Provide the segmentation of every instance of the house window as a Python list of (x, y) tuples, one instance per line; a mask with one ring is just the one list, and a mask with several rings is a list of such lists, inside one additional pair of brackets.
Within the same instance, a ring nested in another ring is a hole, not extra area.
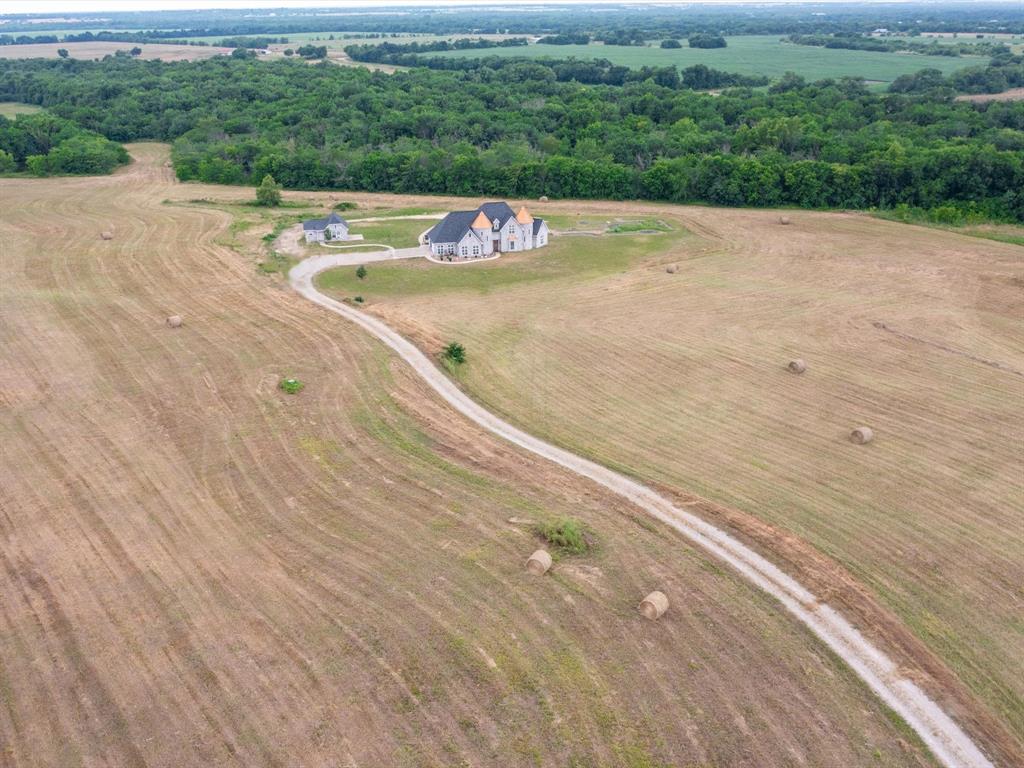
[(473, 246), (473, 256), (476, 256), (475, 257), (480, 255), (480, 247), (478, 246)]
[(468, 247), (464, 245), (461, 248), (461, 255), (464, 257), (468, 255)]

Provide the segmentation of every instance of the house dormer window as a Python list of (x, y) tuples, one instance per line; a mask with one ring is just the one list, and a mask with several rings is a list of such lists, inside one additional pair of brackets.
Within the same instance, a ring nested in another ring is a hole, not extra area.
[(500, 228), (500, 221), (498, 218), (494, 218), (492, 226), (495, 231), (498, 231)]

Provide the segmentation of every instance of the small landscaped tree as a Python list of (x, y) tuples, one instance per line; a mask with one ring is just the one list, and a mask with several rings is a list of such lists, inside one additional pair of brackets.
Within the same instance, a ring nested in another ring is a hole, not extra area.
[(465, 347), (457, 342), (450, 342), (444, 349), (443, 354), (444, 358), (456, 364), (460, 365), (466, 361)]
[(356, 274), (357, 278), (361, 280), (365, 278), (367, 274), (367, 270), (366, 270), (365, 266), (361, 265), (357, 267)]
[(271, 207), (275, 207), (280, 205), (282, 200), (281, 191), (281, 186), (275, 182), (274, 178), (269, 173), (264, 177), (256, 192), (256, 201), (257, 205)]

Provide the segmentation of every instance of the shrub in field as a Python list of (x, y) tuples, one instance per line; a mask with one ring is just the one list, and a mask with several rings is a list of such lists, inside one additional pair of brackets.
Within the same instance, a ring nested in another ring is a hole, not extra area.
[(452, 342), (444, 348), (443, 357), (450, 362), (460, 365), (466, 361), (465, 348), (459, 342)]
[(357, 268), (356, 273), (357, 278), (361, 280), (365, 278), (367, 274), (367, 270), (366, 270), (365, 266), (361, 265)]
[(279, 383), (279, 388), (283, 391), (289, 394), (296, 394), (304, 388), (304, 383), (297, 379), (293, 378), (284, 378)]
[(578, 521), (572, 518), (561, 518), (551, 522), (538, 524), (535, 528), (536, 533), (554, 547), (565, 554), (584, 554), (590, 550), (590, 544), (584, 526)]
[(358, 295), (353, 298), (355, 302), (360, 304), (364, 303), (364, 298), (360, 295)]

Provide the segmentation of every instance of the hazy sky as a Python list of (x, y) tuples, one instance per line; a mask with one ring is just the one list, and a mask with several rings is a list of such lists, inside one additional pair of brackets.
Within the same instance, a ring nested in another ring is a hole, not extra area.
[[(510, 4), (510, 0), (0, 0), (0, 13), (65, 13), (79, 16), (96, 12), (109, 11), (216, 8), (353, 7), (409, 5), (481, 5), (490, 2), (500, 2), (504, 5)], [(563, 2), (622, 2), (622, 0), (511, 0), (515, 5), (534, 4), (547, 4)], [(645, 3), (680, 4), (694, 4), (693, 0), (639, 0)], [(696, 0), (700, 4), (736, 4), (744, 0)], [(766, 0), (770, 4), (805, 3), (809, 0)], [(843, 2), (849, 3), (851, 0), (810, 0), (816, 3)], [(758, 0), (758, 4), (765, 4), (765, 0)]]

